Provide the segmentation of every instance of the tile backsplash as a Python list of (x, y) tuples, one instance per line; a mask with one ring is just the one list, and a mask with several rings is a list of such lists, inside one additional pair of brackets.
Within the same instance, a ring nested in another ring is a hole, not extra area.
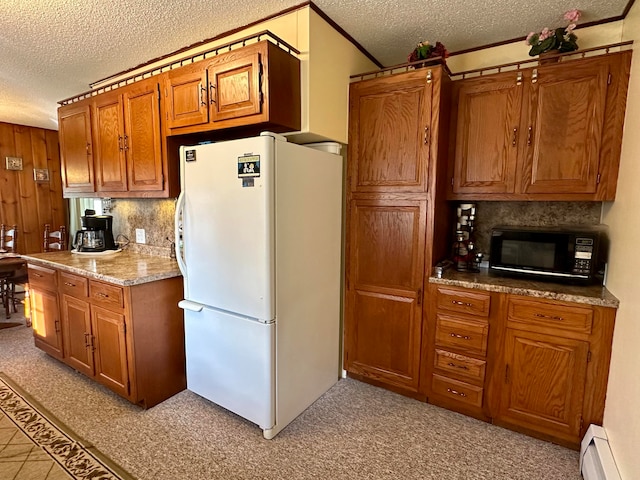
[(500, 225), (530, 226), (575, 225), (595, 225), (600, 223), (602, 202), (537, 202), (533, 201), (513, 202), (486, 202), (476, 202), (476, 218), (475, 227), (477, 250), (488, 256), (489, 250), (491, 229), (495, 226)]
[[(129, 239), (129, 248), (138, 252), (169, 257), (174, 236), (174, 225), (175, 199), (112, 199), (110, 214), (113, 216), (113, 232), (117, 242), (117, 235), (123, 235)], [(136, 232), (137, 228), (145, 229), (146, 244), (136, 244)]]

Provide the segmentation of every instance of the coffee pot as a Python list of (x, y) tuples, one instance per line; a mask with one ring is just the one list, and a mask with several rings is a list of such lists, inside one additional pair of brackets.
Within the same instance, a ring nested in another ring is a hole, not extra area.
[(94, 210), (87, 209), (81, 219), (82, 229), (76, 232), (73, 245), (77, 252), (100, 252), (108, 250), (117, 250), (112, 233), (112, 216), (108, 215), (96, 215)]

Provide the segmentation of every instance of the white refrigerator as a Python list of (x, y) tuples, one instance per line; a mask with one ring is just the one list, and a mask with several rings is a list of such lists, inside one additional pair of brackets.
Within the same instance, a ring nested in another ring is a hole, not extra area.
[(176, 239), (178, 263), (184, 278), (184, 299), (178, 305), (184, 309), (187, 382), (188, 389), (258, 425), (270, 440), (335, 383), (339, 377), (342, 197), (342, 156), (325, 150), (339, 151), (339, 144), (318, 144), (314, 147), (288, 143), (285, 137), (266, 132), (256, 137), (180, 148), (182, 189), (176, 207)]

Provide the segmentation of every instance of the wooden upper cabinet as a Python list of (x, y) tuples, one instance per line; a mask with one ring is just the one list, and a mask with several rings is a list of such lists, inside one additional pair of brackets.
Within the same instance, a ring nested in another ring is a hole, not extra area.
[(260, 52), (244, 51), (232, 52), (221, 55), (216, 63), (208, 68), (211, 120), (216, 121), (253, 115), (261, 113), (263, 98), (261, 86), (261, 67)]
[(216, 55), (169, 72), (165, 81), (164, 96), (167, 107), (167, 128), (170, 135), (196, 133), (232, 127), (240, 127), (261, 124), (267, 129), (277, 132), (298, 131), (301, 127), (301, 102), (300, 63), (298, 59), (270, 41), (263, 41)]
[(128, 188), (130, 192), (163, 191), (163, 164), (160, 122), (160, 103), (159, 84), (157, 79), (153, 77), (147, 80), (136, 83), (128, 87), (123, 94), (123, 100), (125, 116), (125, 127), (124, 146), (126, 157)]
[(206, 68), (202, 61), (167, 72), (165, 84), (167, 128), (173, 128), (204, 124), (209, 121), (209, 100)]
[(64, 195), (95, 192), (94, 179), (93, 150), (91, 131), (91, 121), (90, 104), (87, 100), (60, 107), (58, 111), (60, 139), (62, 187)]
[(522, 81), (518, 79), (516, 71), (459, 82), (454, 86), (454, 94), (458, 98), (456, 142), (455, 151), (453, 193), (513, 193), (515, 188), (516, 163), (518, 154), (518, 132), (520, 128), (521, 107), (523, 88)]
[(459, 80), (454, 87), (454, 109), (451, 128), (456, 134), (450, 156), (451, 185), (448, 198), (459, 200), (613, 200), (615, 196), (631, 56), (631, 50), (597, 57), (565, 61), (555, 64), (474, 78)]
[(125, 146), (124, 119), (121, 93), (115, 91), (96, 96), (93, 101), (93, 107), (94, 113), (93, 117), (94, 123), (93, 127), (96, 173), (96, 192), (123, 192), (127, 190)]
[(563, 64), (533, 69), (528, 106), (526, 153), (524, 157), (522, 190), (526, 193), (595, 193), (596, 189), (604, 123), (609, 73), (609, 63), (606, 57), (586, 60), (570, 67)]
[[(431, 136), (436, 136), (431, 127), (431, 112), (433, 81), (428, 81), (425, 69), (405, 74), (355, 83), (350, 86), (349, 175), (351, 192), (425, 192), (428, 188), (428, 169)], [(440, 75), (440, 69), (429, 69), (431, 76)]]

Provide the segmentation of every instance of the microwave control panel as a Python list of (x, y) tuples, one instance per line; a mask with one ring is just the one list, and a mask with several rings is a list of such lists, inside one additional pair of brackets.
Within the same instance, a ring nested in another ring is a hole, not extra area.
[(591, 271), (594, 246), (594, 238), (577, 237), (575, 241), (573, 273), (582, 274), (589, 274)]

